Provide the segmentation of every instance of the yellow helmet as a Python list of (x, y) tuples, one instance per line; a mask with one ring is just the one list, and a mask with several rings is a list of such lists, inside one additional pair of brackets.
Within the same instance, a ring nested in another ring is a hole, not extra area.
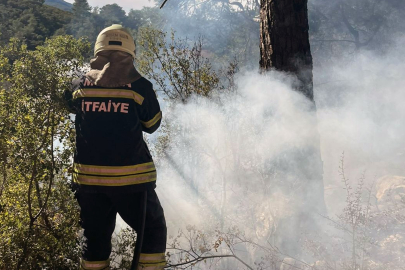
[(99, 34), (95, 43), (94, 56), (96, 56), (98, 52), (109, 50), (116, 50), (125, 52), (131, 54), (134, 59), (135, 57), (135, 45), (134, 40), (132, 36), (129, 31), (125, 29), (122, 25), (118, 24), (113, 24), (113, 25), (102, 30)]

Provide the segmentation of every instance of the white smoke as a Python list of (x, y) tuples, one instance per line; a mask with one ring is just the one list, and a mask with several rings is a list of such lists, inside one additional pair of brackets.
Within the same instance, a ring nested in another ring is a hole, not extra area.
[[(289, 171), (280, 175), (277, 161), (280, 156), (287, 155), (297, 149), (304, 149), (316, 143), (316, 132), (310, 127), (314, 120), (309, 100), (291, 89), (292, 79), (285, 75), (273, 72), (261, 77), (256, 71), (239, 75), (237, 82), (239, 89), (236, 93), (225, 93), (214, 99), (195, 97), (186, 104), (176, 104), (166, 107), (165, 121), (170, 130), (167, 157), (159, 160), (157, 191), (164, 207), (168, 224), (169, 234), (174, 234), (189, 223), (200, 228), (225, 228), (236, 226), (259, 242), (269, 240), (282, 219), (297, 211), (300, 201), (293, 197), (303, 185), (299, 180), (299, 172)], [(344, 151), (345, 172), (352, 186), (356, 186), (356, 180), (365, 172), (365, 185), (370, 186), (379, 178), (389, 175), (405, 175), (405, 107), (403, 103), (405, 99), (405, 51), (399, 44), (391, 53), (383, 56), (376, 56), (369, 52), (359, 52), (351, 61), (332, 67), (314, 70), (315, 96), (317, 107), (317, 119), (324, 173), (325, 199), (329, 216), (335, 216), (340, 213), (346, 202), (345, 191), (338, 172), (340, 160)], [(286, 181), (292, 192), (285, 192)]]
[[(163, 113), (169, 134), (159, 134), (169, 136), (169, 145), (166, 151), (166, 157), (156, 157), (158, 164), (158, 174), (157, 191), (165, 212), (170, 235), (189, 224), (195, 225), (199, 228), (223, 228), (238, 226), (247, 234), (259, 242), (268, 240), (277, 228), (279, 220), (295, 212), (300, 202), (290, 196), (297, 193), (302, 186), (296, 171), (288, 171), (280, 175), (277, 161), (279, 157), (301, 149), (305, 149), (317, 143), (316, 136), (319, 131), (324, 176), (325, 200), (329, 216), (336, 216), (346, 204), (345, 192), (338, 170), (343, 151), (346, 173), (354, 187), (358, 178), (365, 172), (367, 186), (371, 186), (375, 180), (388, 175), (405, 175), (405, 49), (400, 41), (388, 54), (379, 57), (365, 51), (355, 54), (350, 62), (314, 69), (314, 90), (317, 109), (317, 132), (311, 128), (314, 119), (311, 109), (311, 104), (304, 96), (292, 90), (292, 78), (274, 71), (263, 77), (256, 72), (241, 74), (237, 77), (238, 91), (234, 93), (224, 93), (215, 98), (194, 97), (186, 104), (165, 104)], [(286, 181), (290, 189), (292, 193), (286, 192)]]
[[(220, 101), (206, 98), (195, 97), (186, 104), (177, 104), (166, 113), (166, 122), (172, 132), (168, 134), (170, 145), (167, 153), (169, 157), (162, 162), (159, 172), (158, 188), (164, 204), (168, 206), (167, 215), (173, 229), (185, 223), (206, 223), (210, 217), (217, 220), (212, 223), (241, 224), (240, 219), (254, 219), (262, 214), (260, 205), (273, 205), (269, 211), (286, 214), (289, 199), (274, 191), (279, 190), (273, 174), (272, 162), (280, 156), (297, 148), (302, 149), (313, 143), (314, 131), (312, 127), (313, 116), (310, 101), (300, 94), (291, 90), (289, 77), (276, 73), (261, 76), (256, 71), (242, 75), (238, 80), (239, 92), (220, 95)], [(281, 196), (276, 202), (269, 200), (271, 196)], [(255, 224), (250, 222), (253, 230)]]
[[(370, 52), (362, 52), (355, 56), (352, 62), (320, 70), (315, 70), (315, 84), (320, 84), (315, 89), (318, 108), (318, 120), (321, 137), (321, 147), (324, 164), (324, 179), (326, 188), (325, 196), (330, 207), (338, 205), (341, 187), (340, 178), (337, 169), (341, 153), (345, 151), (345, 160), (349, 176), (357, 179), (364, 171), (370, 183), (386, 175), (405, 175), (405, 124), (405, 107), (402, 102), (405, 97), (405, 79), (404, 75), (405, 65), (404, 49), (401, 40), (387, 55), (377, 56)], [(329, 81), (323, 84), (319, 80), (320, 76)]]

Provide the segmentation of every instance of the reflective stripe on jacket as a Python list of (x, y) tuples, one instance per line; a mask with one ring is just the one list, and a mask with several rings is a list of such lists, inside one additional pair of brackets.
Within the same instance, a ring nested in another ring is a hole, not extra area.
[(105, 88), (93, 85), (84, 77), (78, 80), (73, 81), (71, 91), (65, 92), (65, 99), (71, 112), (76, 114), (75, 124), (76, 130), (76, 149), (74, 157), (73, 181), (86, 188), (93, 190), (105, 187), (120, 187), (126, 190), (131, 189), (142, 190), (155, 185), (156, 177), (156, 170), (148, 148), (143, 138), (142, 132), (153, 133), (160, 126), (162, 115), (159, 104), (151, 83), (146, 78), (141, 78), (130, 84), (119, 88)]

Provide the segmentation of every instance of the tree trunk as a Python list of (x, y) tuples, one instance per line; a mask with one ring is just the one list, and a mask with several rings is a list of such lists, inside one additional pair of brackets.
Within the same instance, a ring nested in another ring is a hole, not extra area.
[(287, 151), (280, 156), (277, 167), (286, 182), (290, 181), (299, 183), (299, 187), (294, 191), (285, 186), (283, 192), (296, 202), (295, 214), (281, 220), (278, 231), (276, 231), (276, 245), (286, 252), (299, 257), (302, 255), (299, 241), (303, 231), (314, 232), (318, 229), (316, 225), (319, 214), (325, 214), (326, 210), (324, 199), (323, 174), (323, 166), (320, 153), (320, 141), (317, 129), (313, 88), (313, 75), (312, 71), (313, 65), (309, 39), (309, 32), (307, 0), (262, 0), (260, 14), (261, 18), (260, 67), (262, 73), (273, 69), (291, 74), (297, 78), (294, 89), (303, 94), (313, 102), (313, 121), (308, 128), (313, 134), (313, 140), (309, 141), (306, 146)]
[(280, 71), (284, 71), (296, 75), (298, 79), (298, 85), (296, 85), (296, 90), (301, 92), (311, 100), (313, 101), (313, 89), (312, 58), (309, 41), (309, 30), (308, 17), (307, 0), (262, 0), (260, 14), (261, 20), (260, 25), (261, 29), (260, 56), (260, 69), (264, 72), (273, 68)]

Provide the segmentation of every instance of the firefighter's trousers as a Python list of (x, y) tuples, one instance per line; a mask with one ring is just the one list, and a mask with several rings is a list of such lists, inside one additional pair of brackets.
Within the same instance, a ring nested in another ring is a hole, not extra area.
[[(109, 269), (109, 257), (112, 250), (111, 239), (116, 223), (116, 214), (119, 213), (123, 220), (134, 230), (138, 231), (141, 225), (142, 216), (140, 216), (141, 208), (140, 193), (120, 193), (116, 194), (100, 193), (86, 193), (78, 191), (76, 194), (81, 210), (80, 215), (82, 228), (84, 229), (84, 239), (81, 264), (80, 269), (85, 270), (100, 270)], [(167, 236), (167, 232), (164, 213), (155, 190), (148, 190), (147, 195), (147, 203), (144, 236), (140, 259), (139, 269), (150, 270), (162, 270), (166, 263), (165, 256), (165, 252)]]

